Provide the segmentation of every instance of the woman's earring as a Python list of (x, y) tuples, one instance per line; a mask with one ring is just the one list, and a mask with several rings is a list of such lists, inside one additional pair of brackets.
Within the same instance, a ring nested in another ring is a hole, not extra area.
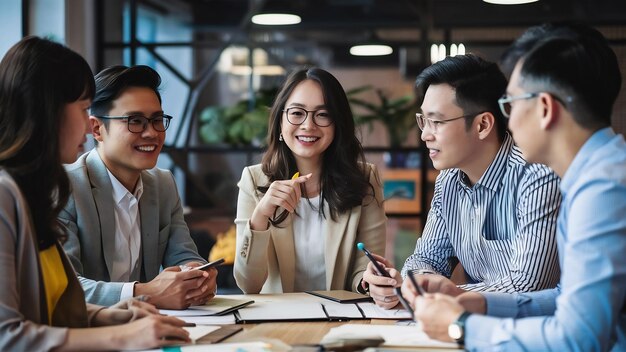
[(279, 141), (283, 141), (284, 140), (283, 137), (282, 132), (279, 136)]

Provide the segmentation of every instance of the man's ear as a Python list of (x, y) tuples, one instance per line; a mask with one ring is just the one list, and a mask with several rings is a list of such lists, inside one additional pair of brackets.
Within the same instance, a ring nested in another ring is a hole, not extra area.
[(483, 140), (487, 138), (487, 137), (495, 127), (495, 118), (491, 112), (484, 112), (475, 117), (475, 127), (477, 130), (479, 139)]
[(89, 116), (90, 131), (97, 142), (101, 142), (104, 140), (103, 139), (102, 135), (106, 128), (101, 120), (93, 116)]
[(540, 127), (544, 130), (550, 129), (558, 121), (561, 111), (561, 107), (556, 99), (551, 94), (547, 93), (540, 93), (538, 97), (538, 109), (541, 109), (541, 115)]

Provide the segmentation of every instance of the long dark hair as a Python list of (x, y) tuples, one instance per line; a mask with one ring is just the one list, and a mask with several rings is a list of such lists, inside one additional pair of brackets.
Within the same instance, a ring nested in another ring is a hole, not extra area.
[[(285, 143), (279, 140), (284, 107), (296, 86), (304, 80), (312, 80), (320, 84), (323, 92), (325, 105), (333, 121), (335, 132), (333, 140), (323, 155), (320, 182), (320, 188), (322, 197), (320, 205), (320, 215), (325, 217), (324, 210), (324, 202), (328, 202), (332, 220), (336, 221), (338, 215), (362, 203), (364, 198), (369, 194), (374, 195), (374, 190), (369, 181), (369, 172), (366, 168), (365, 158), (361, 144), (356, 136), (354, 120), (347, 97), (341, 85), (333, 75), (321, 68), (302, 68), (291, 73), (286, 80), (276, 97), (270, 112), (267, 142), (268, 148), (262, 159), (262, 170), (268, 177), (270, 182), (289, 179), (297, 170), (296, 161), (291, 151)], [(287, 212), (270, 221), (276, 226), (286, 218)], [(259, 192), (265, 193), (270, 185), (258, 187)], [(303, 194), (306, 195), (306, 190), (303, 186)]]
[(60, 156), (59, 137), (65, 105), (83, 98), (92, 98), (95, 90), (93, 75), (88, 65), (81, 56), (60, 44), (36, 37), (26, 37), (12, 47), (6, 54), (0, 63), (0, 167), (6, 170), (16, 181), (28, 204), (40, 250), (47, 248), (59, 240), (65, 240), (64, 232), (57, 220), (58, 214), (67, 201), (70, 191), (69, 181), (62, 165)]

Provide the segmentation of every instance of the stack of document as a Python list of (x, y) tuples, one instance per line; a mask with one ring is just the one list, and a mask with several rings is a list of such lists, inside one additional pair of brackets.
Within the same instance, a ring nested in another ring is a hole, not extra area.
[(187, 322), (199, 325), (218, 325), (235, 324), (236, 320), (234, 312), (255, 302), (253, 300), (226, 298), (222, 296), (220, 297), (216, 297), (205, 304), (200, 306), (192, 306), (185, 310), (160, 310), (161, 314), (169, 315), (177, 317)]

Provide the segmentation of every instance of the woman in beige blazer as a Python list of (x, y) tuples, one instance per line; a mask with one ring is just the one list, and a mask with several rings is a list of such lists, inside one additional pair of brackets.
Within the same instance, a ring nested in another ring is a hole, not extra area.
[(356, 251), (356, 243), (361, 242), (374, 253), (384, 253), (386, 217), (384, 213), (381, 181), (374, 166), (366, 163), (361, 145), (356, 136), (353, 116), (345, 93), (339, 82), (328, 72), (318, 68), (296, 70), (287, 78), (271, 109), (268, 133), (268, 147), (261, 164), (245, 168), (241, 177), (237, 209), (237, 247), (233, 274), (239, 287), (246, 293), (272, 293), (340, 289), (357, 291), (368, 260)]
[[(66, 238), (56, 217), (69, 197), (69, 183), (62, 164), (75, 161), (87, 134), (88, 109), (94, 94), (94, 81), (90, 68), (82, 57), (59, 44), (35, 37), (27, 37), (12, 47), (0, 63), (0, 271), (4, 283), (0, 295), (0, 351), (98, 350), (138, 349), (165, 346), (189, 340), (182, 321), (172, 317), (161, 317), (153, 306), (133, 300), (108, 308), (87, 304), (76, 275), (59, 242)], [(130, 321), (134, 322), (117, 326), (104, 326), (124, 323)], [(180, 338), (178, 342), (163, 337)]]

